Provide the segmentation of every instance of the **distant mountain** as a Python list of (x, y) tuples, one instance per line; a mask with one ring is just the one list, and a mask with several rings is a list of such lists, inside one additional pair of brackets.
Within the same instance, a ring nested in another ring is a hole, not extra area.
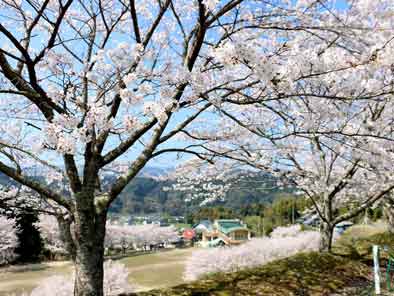
[[(192, 212), (199, 207), (199, 201), (186, 203), (184, 194), (183, 192), (165, 191), (162, 189), (171, 185), (170, 181), (160, 181), (147, 177), (137, 177), (127, 186), (120, 196), (111, 207), (110, 212), (129, 215), (140, 214), (167, 213), (171, 215), (185, 215), (190, 212)], [(277, 187), (276, 181), (273, 177), (266, 174), (260, 174), (259, 176), (246, 178), (239, 182), (228, 191), (224, 200), (218, 200), (206, 206), (223, 206), (238, 211), (243, 207), (252, 204), (259, 204), (270, 203), (280, 196), (291, 194), (292, 190), (282, 190)]]
[(160, 167), (154, 167), (146, 166), (148, 167), (144, 167), (139, 174), (139, 176), (144, 177), (159, 177), (164, 175), (170, 171), (171, 171), (175, 168), (169, 168), (171, 167), (166, 168)]
[[(129, 215), (142, 214), (165, 213), (172, 215), (185, 215), (197, 209), (200, 201), (185, 203), (185, 195), (183, 192), (165, 191), (164, 188), (172, 186), (170, 181), (161, 181), (156, 178), (163, 175), (168, 172), (172, 168), (163, 168), (147, 167), (130, 183), (112, 205), (109, 213)], [(225, 199), (221, 201), (216, 201), (206, 206), (223, 206), (237, 211), (246, 206), (252, 204), (270, 203), (280, 196), (291, 194), (291, 190), (282, 190), (277, 187), (275, 179), (271, 176), (264, 174), (254, 177), (249, 177), (242, 180), (227, 193)], [(16, 183), (0, 172), (0, 185), (5, 185), (14, 184)], [(111, 184), (116, 176), (109, 174), (104, 179), (102, 184), (105, 188), (107, 184)]]

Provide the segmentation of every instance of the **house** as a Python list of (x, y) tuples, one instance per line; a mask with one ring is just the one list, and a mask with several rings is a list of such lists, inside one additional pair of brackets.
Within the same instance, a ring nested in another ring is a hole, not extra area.
[(349, 227), (353, 226), (353, 222), (349, 221), (343, 221), (341, 222), (336, 225), (335, 224), (334, 230), (336, 233), (340, 235), (344, 233), (342, 232), (345, 232)]
[[(309, 210), (304, 212), (302, 216), (296, 222), (301, 223), (306, 226), (309, 226), (317, 228), (320, 226), (321, 220), (319, 216), (316, 212), (315, 210)], [(349, 221), (343, 221), (335, 225), (334, 230), (335, 234), (340, 235), (350, 227), (353, 226), (353, 222)]]
[(213, 230), (213, 225), (211, 221), (209, 220), (202, 220), (198, 223), (193, 225), (193, 227), (192, 227), (195, 231), (197, 233), (209, 232)]
[(202, 232), (202, 240), (201, 245), (204, 246), (235, 245), (240, 244), (250, 239), (251, 235), (250, 231), (244, 223), (238, 219), (220, 219), (213, 222), (212, 227), (208, 228)]
[(209, 220), (202, 220), (198, 223), (193, 225), (192, 227), (195, 233), (195, 236), (197, 241), (201, 241), (204, 232), (211, 232), (213, 229), (213, 223)]

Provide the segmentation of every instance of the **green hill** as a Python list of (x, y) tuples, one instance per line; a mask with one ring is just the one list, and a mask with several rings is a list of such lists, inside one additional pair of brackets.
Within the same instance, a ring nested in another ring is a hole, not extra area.
[[(171, 183), (167, 181), (160, 181), (146, 177), (137, 177), (129, 184), (121, 195), (114, 203), (110, 210), (112, 213), (131, 214), (140, 214), (167, 213), (174, 216), (183, 216), (199, 207), (201, 201), (197, 200), (185, 203), (185, 193), (181, 192), (167, 191), (162, 189), (171, 186)], [(220, 206), (238, 211), (244, 207), (253, 204), (260, 204), (271, 203), (274, 199), (291, 194), (291, 190), (282, 190), (277, 187), (275, 181), (272, 177), (261, 174), (260, 176), (246, 179), (238, 182), (227, 193), (224, 199), (213, 202), (206, 206)]]
[[(115, 201), (110, 209), (110, 213), (115, 214), (133, 215), (134, 214), (143, 214), (166, 213), (173, 216), (184, 216), (200, 207), (200, 201), (196, 200), (192, 202), (185, 203), (185, 193), (173, 191), (165, 191), (164, 187), (171, 187), (171, 182), (167, 181), (160, 181), (155, 178), (143, 175), (135, 178)], [(285, 196), (291, 193), (291, 190), (280, 190), (275, 184), (275, 179), (271, 176), (264, 174), (254, 177), (249, 177), (237, 182), (227, 193), (223, 200), (218, 200), (207, 205), (208, 207), (218, 206), (237, 211), (249, 205), (256, 204), (266, 204), (271, 202), (280, 196)], [(6, 176), (0, 173), (0, 185), (17, 184)], [(113, 176), (109, 175), (104, 178), (103, 186), (105, 191), (106, 184), (110, 184), (113, 180)]]

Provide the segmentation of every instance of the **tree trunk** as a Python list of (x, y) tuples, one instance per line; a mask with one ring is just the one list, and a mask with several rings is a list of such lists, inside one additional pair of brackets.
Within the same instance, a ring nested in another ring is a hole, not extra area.
[(90, 240), (84, 242), (80, 242), (80, 248), (77, 248), (76, 259), (74, 263), (75, 269), (75, 277), (74, 296), (103, 296), (103, 276), (104, 278), (103, 266), (104, 258), (102, 248), (99, 246), (93, 246), (90, 244)]
[(57, 219), (60, 234), (60, 238), (64, 244), (65, 249), (69, 255), (71, 260), (74, 262), (76, 253), (75, 247), (75, 243), (71, 232), (72, 224), (72, 219), (69, 217), (67, 218), (61, 215), (60, 215), (56, 217)]
[(390, 233), (394, 233), (394, 199), (393, 195), (391, 195), (384, 198), (384, 215), (386, 219), (388, 228), (388, 230)]
[(103, 270), (104, 256), (104, 241), (105, 235), (106, 213), (98, 214), (94, 212), (77, 209), (74, 229), (75, 235), (75, 245), (76, 247), (74, 264), (75, 268), (75, 277), (74, 296), (103, 296), (103, 282), (104, 274)]
[(319, 248), (320, 252), (331, 252), (333, 236), (333, 232), (334, 228), (330, 225), (327, 223), (323, 221), (321, 221), (320, 230), (321, 237), (320, 244)]
[(368, 208), (366, 209), (365, 210), (364, 215), (363, 224), (367, 225), (370, 224), (370, 219), (369, 215), (370, 217), (369, 212), (369, 208)]
[(80, 212), (76, 216), (73, 226), (71, 218), (67, 220), (61, 216), (57, 217), (61, 236), (67, 251), (70, 255), (70, 259), (73, 261), (75, 270), (74, 287), (74, 296), (103, 296), (103, 283), (104, 241), (105, 235), (106, 213), (99, 215), (94, 213), (89, 215), (85, 212)]

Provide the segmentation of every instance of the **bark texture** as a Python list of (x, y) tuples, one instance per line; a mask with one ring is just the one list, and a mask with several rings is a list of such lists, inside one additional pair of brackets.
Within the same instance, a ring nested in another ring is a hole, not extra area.
[(107, 211), (98, 212), (94, 204), (94, 198), (89, 194), (80, 196), (72, 219), (66, 219), (63, 217), (58, 217), (59, 226), (61, 237), (64, 242), (66, 250), (69, 252), (71, 260), (73, 261), (75, 270), (74, 289), (74, 296), (103, 296), (103, 283), (104, 273), (103, 269), (104, 257), (104, 245), (106, 218)]
[(75, 196), (76, 201), (74, 229), (75, 245), (75, 258), (74, 262), (75, 268), (75, 279), (74, 296), (103, 296), (103, 283), (104, 273), (103, 269), (104, 255), (104, 245), (106, 218), (106, 209), (99, 211), (95, 204), (95, 178), (92, 177), (87, 187)]
[(74, 296), (103, 296), (103, 283), (104, 273), (103, 269), (104, 257), (104, 248), (105, 224), (105, 216), (97, 216), (90, 219), (89, 214), (84, 213), (80, 213), (79, 221), (75, 225), (75, 232), (77, 237), (76, 244), (76, 251), (74, 263), (75, 269), (75, 279)]
[(322, 220), (320, 227), (320, 231), (321, 237), (319, 249), (322, 252), (331, 252), (332, 246), (333, 237), (333, 233), (334, 227), (323, 221)]

